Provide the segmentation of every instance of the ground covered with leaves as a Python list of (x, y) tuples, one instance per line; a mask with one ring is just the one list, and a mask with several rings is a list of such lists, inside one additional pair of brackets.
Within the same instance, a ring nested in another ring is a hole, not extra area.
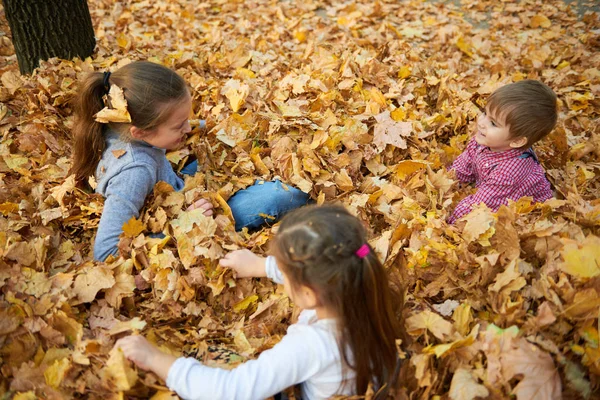
[[(121, 335), (139, 331), (166, 351), (196, 357), (211, 365), (229, 368), (276, 344), (296, 314), (280, 288), (265, 280), (233, 279), (231, 272), (218, 267), (217, 260), (227, 251), (244, 247), (263, 254), (277, 226), (254, 233), (234, 233), (226, 200), (255, 180), (279, 178), (308, 192), (317, 201), (340, 201), (369, 226), (373, 245), (393, 275), (400, 276), (406, 288), (405, 324), (410, 338), (403, 345), (402, 389), (395, 397), (458, 399), (490, 398), (545, 399), (596, 397), (600, 382), (599, 314), (600, 306), (600, 70), (600, 21), (597, 13), (578, 15), (561, 1), (463, 1), (462, 7), (442, 2), (211, 1), (126, 1), (88, 0), (99, 44), (92, 59), (46, 61), (30, 76), (20, 76), (4, 15), (0, 20), (0, 252), (0, 392), (6, 398), (175, 398), (154, 375), (133, 369), (112, 346)], [(137, 59), (148, 59), (173, 68), (190, 83), (196, 119), (207, 119), (207, 130), (194, 129), (184, 149), (168, 154), (175, 167), (181, 167), (189, 156), (197, 155), (201, 169), (180, 194), (164, 184), (157, 185), (140, 218), (127, 225), (120, 246), (122, 258), (103, 263), (91, 262), (91, 245), (103, 206), (102, 197), (76, 187), (70, 174), (72, 101), (79, 80), (86, 72), (111, 70)], [(556, 91), (561, 105), (558, 127), (535, 148), (556, 192), (556, 199), (535, 206), (526, 198), (492, 213), (482, 206), (454, 226), (444, 222), (455, 204), (474, 189), (459, 185), (447, 168), (466, 145), (485, 97), (500, 85), (525, 78), (541, 79)], [(218, 216), (213, 219), (183, 209), (202, 195), (215, 203)], [(167, 232), (166, 239), (150, 239), (148, 232)]]

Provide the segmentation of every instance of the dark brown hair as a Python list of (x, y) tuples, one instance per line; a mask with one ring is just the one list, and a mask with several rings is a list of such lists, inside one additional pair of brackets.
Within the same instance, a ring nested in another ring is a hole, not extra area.
[(370, 382), (377, 387), (389, 386), (394, 380), (394, 372), (397, 361), (396, 339), (401, 337), (401, 325), (395, 314), (387, 273), (372, 248), (364, 258), (357, 257), (356, 252), (365, 243), (368, 247), (365, 229), (359, 220), (341, 206), (326, 205), (322, 206), (305, 206), (286, 215), (282, 221), (271, 248), (280, 268), (288, 277), (293, 289), (303, 285), (311, 288), (316, 293), (319, 303), (338, 316), (338, 345), (345, 364), (356, 372), (356, 392), (364, 395)]
[(512, 138), (527, 137), (527, 143), (522, 147), (529, 147), (550, 133), (557, 123), (557, 97), (550, 87), (537, 80), (523, 80), (499, 88), (490, 95), (487, 104), (489, 111), (496, 116), (503, 116), (508, 127)]
[(105, 147), (104, 129), (106, 125), (128, 138), (128, 127), (132, 125), (144, 130), (151, 130), (157, 127), (167, 119), (172, 111), (189, 92), (185, 81), (178, 74), (166, 67), (152, 62), (138, 61), (129, 64), (112, 73), (109, 78), (109, 84), (114, 84), (122, 89), (128, 105), (128, 111), (131, 117), (131, 124), (102, 124), (95, 121), (95, 116), (104, 106), (103, 96), (107, 93), (104, 83), (104, 74), (97, 71), (86, 76), (81, 85), (75, 101), (76, 115), (73, 131), (74, 142), (73, 149), (73, 163), (71, 173), (76, 175), (76, 180), (80, 183), (94, 174)]

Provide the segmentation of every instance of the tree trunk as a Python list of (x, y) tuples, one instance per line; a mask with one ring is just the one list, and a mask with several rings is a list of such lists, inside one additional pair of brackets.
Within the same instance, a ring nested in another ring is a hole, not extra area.
[(31, 73), (39, 64), (39, 59), (46, 60), (55, 56), (64, 59), (71, 59), (75, 57), (85, 58), (91, 55), (95, 46), (95, 39), (91, 18), (86, 0), (3, 0), (6, 15), (12, 34), (12, 38), (21, 74)]

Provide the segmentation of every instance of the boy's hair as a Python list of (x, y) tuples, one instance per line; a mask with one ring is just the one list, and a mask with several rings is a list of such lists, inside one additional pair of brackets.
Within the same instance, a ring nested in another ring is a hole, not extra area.
[[(108, 127), (119, 132), (128, 139), (128, 129), (131, 125), (144, 130), (151, 130), (157, 127), (166, 120), (178, 104), (189, 92), (185, 80), (167, 67), (152, 62), (142, 61), (137, 61), (122, 67), (109, 75), (109, 85), (115, 84), (122, 89), (128, 105), (127, 109), (131, 117), (131, 124), (109, 123)], [(105, 107), (103, 97), (108, 91), (104, 84), (104, 74), (100, 72), (94, 72), (86, 76), (81, 85), (75, 100), (76, 116), (73, 131), (74, 142), (73, 149), (73, 163), (71, 173), (75, 174), (78, 183), (84, 182), (90, 176), (94, 174), (105, 148), (104, 127), (107, 125), (95, 121), (95, 115)]]
[(490, 112), (497, 116), (503, 115), (508, 126), (512, 138), (527, 137), (527, 142), (523, 147), (529, 147), (549, 134), (555, 126), (557, 121), (557, 97), (550, 87), (536, 80), (523, 80), (499, 88), (490, 95), (487, 104)]
[(293, 290), (302, 285), (307, 286), (314, 290), (321, 305), (333, 311), (338, 317), (338, 345), (343, 358), (344, 365), (356, 371), (356, 394), (365, 394), (370, 382), (379, 387), (386, 386), (382, 393), (395, 383), (395, 369), (398, 355), (395, 340), (404, 336), (400, 317), (395, 311), (402, 308), (402, 295), (394, 300), (386, 272), (374, 251), (369, 245), (369, 254), (361, 258), (355, 252), (367, 243), (366, 232), (360, 221), (341, 206), (330, 205), (318, 206), (314, 205), (297, 209), (284, 216), (270, 251), (275, 257), (281, 270), (288, 276)]

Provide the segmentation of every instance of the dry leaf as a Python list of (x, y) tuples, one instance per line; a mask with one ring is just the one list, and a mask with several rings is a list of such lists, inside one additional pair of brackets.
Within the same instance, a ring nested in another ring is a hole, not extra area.
[(108, 95), (110, 106), (106, 106), (95, 115), (95, 120), (100, 123), (108, 123), (112, 122), (119, 123), (127, 123), (131, 122), (131, 117), (127, 108), (127, 103), (122, 89), (116, 85), (112, 84), (110, 87)]

